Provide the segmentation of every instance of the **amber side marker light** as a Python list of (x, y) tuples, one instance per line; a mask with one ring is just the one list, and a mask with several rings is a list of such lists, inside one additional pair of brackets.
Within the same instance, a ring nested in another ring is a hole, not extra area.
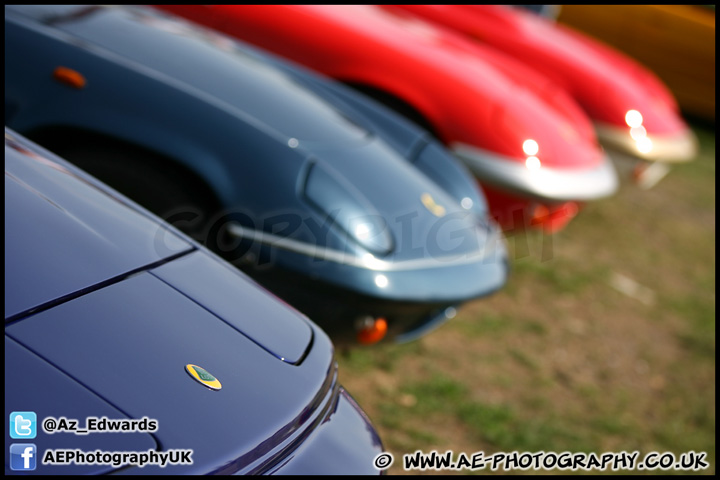
[(54, 70), (53, 74), (53, 78), (61, 83), (66, 85), (77, 89), (81, 89), (85, 87), (87, 82), (84, 76), (75, 70), (65, 67), (59, 66)]
[(384, 337), (387, 331), (387, 322), (383, 317), (377, 318), (371, 323), (363, 327), (357, 334), (357, 339), (360, 344), (368, 345), (376, 343)]
[(575, 217), (579, 210), (578, 204), (571, 202), (567, 202), (559, 206), (550, 207), (540, 204), (533, 209), (530, 220), (530, 224), (534, 226), (542, 227), (545, 232), (550, 234), (555, 233), (563, 229), (570, 220)]

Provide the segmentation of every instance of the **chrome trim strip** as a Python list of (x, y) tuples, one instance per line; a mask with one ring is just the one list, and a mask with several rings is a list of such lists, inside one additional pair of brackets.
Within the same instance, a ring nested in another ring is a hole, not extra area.
[(312, 257), (337, 263), (374, 271), (401, 271), (434, 268), (471, 264), (487, 260), (494, 254), (501, 256), (505, 254), (505, 248), (498, 248), (498, 244), (504, 241), (499, 229), (493, 228), (484, 240), (484, 248), (472, 253), (468, 253), (438, 257), (430, 257), (399, 261), (388, 261), (376, 258), (371, 253), (367, 253), (360, 257), (350, 253), (315, 245), (253, 229), (246, 228), (235, 222), (229, 222), (228, 227), (228, 232), (237, 237), (248, 239), (274, 247), (281, 248)]
[(451, 149), (470, 169), (480, 182), (486, 182), (510, 189), (522, 195), (530, 195), (546, 201), (575, 201), (594, 200), (612, 195), (618, 189), (618, 177), (609, 157), (605, 154), (602, 162), (599, 166), (587, 169), (560, 169), (544, 167), (532, 170), (516, 160), (482, 149), (462, 143), (452, 143)]
[(636, 143), (629, 134), (629, 128), (621, 128), (607, 124), (595, 123), (595, 127), (599, 140), (609, 148), (619, 149), (635, 157), (650, 161), (673, 163), (680, 163), (692, 160), (698, 154), (698, 142), (693, 132), (689, 129), (677, 135), (669, 136), (646, 135), (652, 143), (653, 148), (650, 152), (644, 153), (639, 150)]

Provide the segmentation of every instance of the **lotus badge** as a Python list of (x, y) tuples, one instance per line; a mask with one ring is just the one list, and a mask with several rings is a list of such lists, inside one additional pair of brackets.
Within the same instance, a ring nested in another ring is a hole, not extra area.
[(185, 365), (185, 369), (190, 376), (198, 382), (207, 387), (213, 390), (220, 390), (222, 387), (220, 381), (211, 374), (204, 369), (196, 365), (190, 364)]

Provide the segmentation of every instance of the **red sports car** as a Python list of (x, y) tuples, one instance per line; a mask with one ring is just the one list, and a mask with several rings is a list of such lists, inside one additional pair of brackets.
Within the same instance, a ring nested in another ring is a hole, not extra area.
[(502, 5), (396, 5), (395, 8), (415, 14), (438, 25), (451, 28), (482, 44), (493, 47), (525, 63), (554, 81), (572, 95), (594, 122), (599, 139), (608, 146), (640, 159), (665, 163), (691, 160), (697, 152), (696, 139), (682, 118), (677, 104), (671, 92), (654, 73), (626, 55), (583, 34), (526, 11)]
[(158, 7), (219, 30), (296, 61), (359, 89), (398, 110), (430, 130), (470, 167), (487, 194), (494, 217), (507, 229), (536, 223), (550, 232), (560, 228), (574, 215), (580, 203), (608, 196), (617, 189), (617, 175), (611, 163), (600, 147), (591, 121), (569, 95), (545, 77), (495, 49), (479, 45), (450, 30), (437, 27), (406, 12), (370, 5), (164, 5)]

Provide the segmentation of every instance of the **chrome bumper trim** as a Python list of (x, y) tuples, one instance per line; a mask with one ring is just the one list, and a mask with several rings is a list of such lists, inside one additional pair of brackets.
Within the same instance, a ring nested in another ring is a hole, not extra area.
[(629, 128), (620, 128), (604, 124), (595, 123), (595, 127), (599, 140), (609, 148), (615, 148), (641, 159), (651, 161), (670, 163), (680, 163), (692, 160), (698, 153), (698, 140), (690, 129), (675, 136), (665, 136), (649, 135), (645, 136), (652, 142), (652, 149), (646, 153), (638, 149), (638, 143), (629, 135)]
[[(237, 237), (247, 239), (271, 246), (319, 259), (374, 271), (398, 271), (417, 270), (431, 268), (439, 268), (483, 262), (498, 261), (505, 256), (504, 240), (499, 229), (493, 228), (482, 241), (483, 248), (471, 253), (466, 253), (436, 257), (431, 256), (400, 261), (390, 261), (379, 259), (369, 253), (359, 256), (350, 253), (324, 247), (244, 227), (235, 222), (228, 223), (228, 232)], [(493, 259), (493, 254), (501, 257)]]
[(542, 200), (554, 202), (594, 200), (612, 195), (618, 189), (618, 177), (609, 157), (605, 155), (601, 164), (595, 167), (586, 169), (560, 169), (544, 167), (531, 169), (513, 159), (465, 144), (457, 143), (451, 145), (452, 151), (465, 163), (481, 183), (486, 182), (518, 193), (524, 196), (530, 196)]

